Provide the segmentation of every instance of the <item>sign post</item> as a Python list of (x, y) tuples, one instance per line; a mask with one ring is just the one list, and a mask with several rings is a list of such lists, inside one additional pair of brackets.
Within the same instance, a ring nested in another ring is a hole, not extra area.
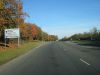
[(19, 44), (20, 32), (19, 28), (14, 28), (16, 29), (5, 29), (5, 48), (6, 46), (6, 39), (9, 38), (18, 38), (18, 46), (19, 48)]
[(6, 47), (6, 37), (5, 39), (5, 49)]

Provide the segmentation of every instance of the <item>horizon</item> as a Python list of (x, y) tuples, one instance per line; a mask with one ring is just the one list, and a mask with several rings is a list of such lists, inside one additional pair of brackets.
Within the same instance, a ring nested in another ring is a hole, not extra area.
[(38, 24), (37, 25), (42, 28), (41, 29), (52, 35), (56, 35), (60, 38), (63, 38), (64, 36), (68, 36), (68, 37), (74, 34), (79, 33), (87, 32), (88, 31), (94, 27), (98, 27), (96, 28), (100, 29), (100, 13), (99, 15), (100, 9), (100, 1), (98, 0), (69, 0), (71, 1), (67, 0), (41, 0), (43, 1), (39, 0), (29, 0), (31, 1), (22, 0), (24, 8), (24, 12), (27, 12), (30, 16), (31, 17), (26, 17), (25, 20), (26, 22)]

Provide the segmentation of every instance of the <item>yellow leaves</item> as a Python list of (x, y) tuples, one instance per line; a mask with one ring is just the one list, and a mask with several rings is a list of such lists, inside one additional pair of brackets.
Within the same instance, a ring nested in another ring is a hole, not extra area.
[(25, 23), (21, 25), (20, 24), (21, 35), (22, 33), (22, 38), (27, 39), (32, 39), (30, 40), (37, 39), (37, 37), (39, 34), (39, 27), (37, 25), (29, 23)]
[(0, 9), (4, 9), (4, 4), (3, 0), (0, 0)]
[(8, 23), (8, 20), (3, 19), (5, 18), (0, 18), (0, 24), (3, 24)]

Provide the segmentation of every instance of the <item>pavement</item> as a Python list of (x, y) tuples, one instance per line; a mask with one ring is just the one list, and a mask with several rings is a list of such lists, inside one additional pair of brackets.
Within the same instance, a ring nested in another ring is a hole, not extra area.
[(0, 66), (0, 75), (100, 75), (100, 51), (99, 49), (89, 48), (85, 47), (69, 42), (61, 42), (57, 41), (59, 42), (46, 42), (40, 46), (23, 55), (18, 57), (11, 61), (5, 64)]

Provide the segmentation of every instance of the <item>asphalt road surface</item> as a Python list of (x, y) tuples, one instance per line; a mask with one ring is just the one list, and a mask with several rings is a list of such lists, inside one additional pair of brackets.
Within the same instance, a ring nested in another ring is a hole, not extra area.
[(0, 67), (0, 75), (100, 75), (100, 51), (98, 47), (96, 50), (96, 48), (80, 46), (76, 44), (69, 42), (47, 42), (49, 43), (45, 43), (38, 47), (23, 55), (5, 64), (1, 66)]

